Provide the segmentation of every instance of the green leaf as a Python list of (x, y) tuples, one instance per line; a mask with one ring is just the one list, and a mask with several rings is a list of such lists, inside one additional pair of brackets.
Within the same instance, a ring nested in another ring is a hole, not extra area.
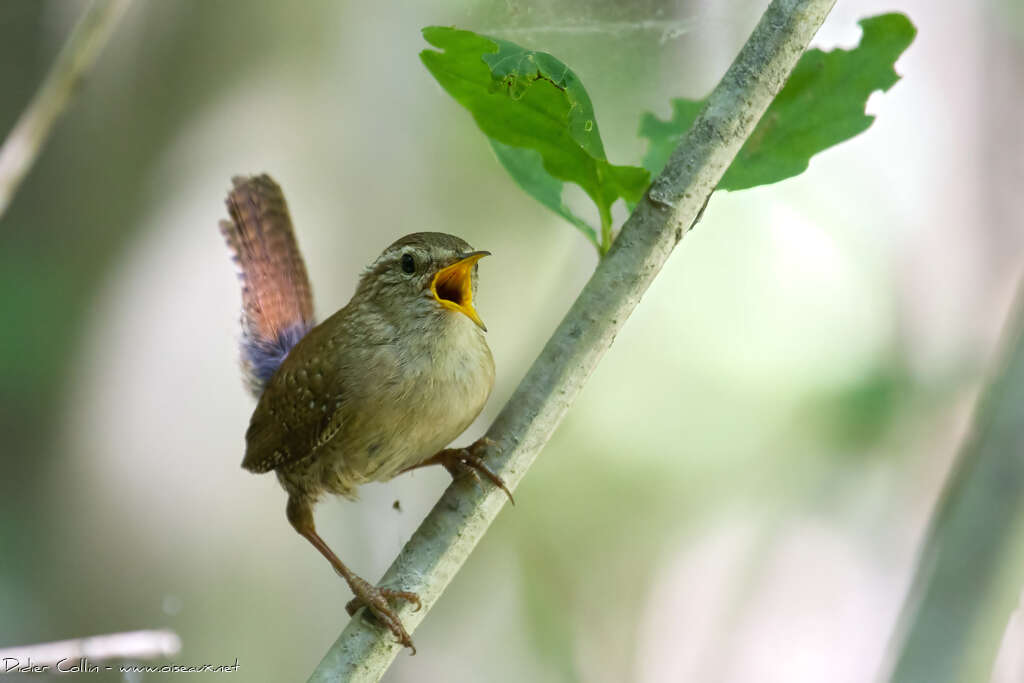
[[(448, 27), (429, 27), (422, 30), (426, 41), (443, 51), (423, 50), (420, 59), (443, 88), (472, 114), (479, 128), (487, 135), (500, 162), (526, 192), (578, 228), (604, 252), (611, 244), (611, 205), (620, 198), (631, 204), (639, 201), (650, 180), (644, 168), (613, 165), (607, 161), (590, 99), (578, 77), (565, 65), (547, 53), (528, 50), (512, 43)], [(602, 224), (600, 233), (568, 209), (560, 197), (565, 182), (575, 183), (596, 203)]]
[[(859, 21), (863, 33), (859, 46), (851, 50), (834, 49), (828, 53), (813, 48), (803, 55), (783, 88), (775, 98), (719, 183), (719, 189), (738, 190), (779, 181), (803, 173), (814, 154), (855, 136), (870, 127), (874, 117), (865, 114), (865, 102), (874, 90), (886, 91), (900, 79), (892, 65), (914, 38), (917, 30), (904, 14), (890, 13)], [(705, 102), (677, 99), (673, 103), (673, 119), (663, 122), (648, 112), (641, 120), (640, 135), (651, 141), (643, 164), (653, 175), (661, 171), (674, 148), (693, 122)]]

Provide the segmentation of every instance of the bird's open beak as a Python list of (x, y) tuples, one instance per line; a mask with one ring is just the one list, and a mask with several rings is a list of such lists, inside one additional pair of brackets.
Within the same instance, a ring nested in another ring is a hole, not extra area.
[(463, 313), (473, 321), (477, 326), (486, 332), (486, 327), (473, 306), (472, 297), (472, 271), (477, 261), (491, 253), (486, 251), (477, 251), (464, 256), (458, 261), (438, 271), (432, 281), (431, 290), (436, 300), (444, 307)]

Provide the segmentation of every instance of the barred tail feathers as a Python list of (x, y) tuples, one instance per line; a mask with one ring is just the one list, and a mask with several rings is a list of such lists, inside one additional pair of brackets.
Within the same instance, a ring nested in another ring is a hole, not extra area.
[(250, 391), (258, 397), (291, 348), (315, 325), (311, 289), (303, 260), (299, 251), (285, 199), (279, 186), (267, 175), (232, 178), (233, 188), (225, 199), (231, 220), (222, 220), (219, 225), (238, 268), (242, 289), (242, 335), (240, 346), (243, 374)]

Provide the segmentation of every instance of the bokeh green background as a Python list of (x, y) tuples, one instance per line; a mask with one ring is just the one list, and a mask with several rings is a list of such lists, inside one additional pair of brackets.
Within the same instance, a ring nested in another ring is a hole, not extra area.
[[(642, 111), (668, 116), (670, 97), (706, 95), (753, 26), (766, 2), (583, 2), (305, 3), (138, 1), (128, 13), (0, 225), (0, 646), (141, 628), (173, 628), (184, 641), (178, 664), (239, 662), (245, 681), (304, 681), (346, 621), (347, 588), (284, 520), (284, 496), (272, 477), (255, 477), (239, 469), (250, 404), (237, 370), (238, 286), (217, 228), (230, 175), (268, 171), (285, 187), (322, 318), (347, 302), (361, 268), (398, 235), (420, 230), (450, 231), (495, 254), (482, 265), (479, 304), (499, 370), (495, 395), (462, 442), (482, 434), (596, 264), (595, 251), (576, 231), (530, 200), (506, 177), (468, 115), (440, 90), (418, 60), (421, 26), (454, 24), (553, 52), (580, 74), (593, 100), (611, 161), (636, 164), (645, 150), (635, 131)], [(856, 44), (858, 18), (894, 9), (908, 13), (920, 33), (896, 67), (904, 79), (868, 106), (879, 118), (865, 134), (814, 159), (805, 175), (776, 185), (713, 197), (703, 220), (668, 263), (516, 495), (520, 505), (503, 514), (415, 636), (418, 656), (399, 655), (387, 681), (865, 681), (877, 673), (911, 576), (921, 535), (970, 413), (1021, 266), (1022, 154), (1018, 111), (1024, 92), (1024, 27), (1013, 3), (839, 2), (815, 43), (823, 48)], [(445, 485), (447, 474), (420, 472), (364, 489), (358, 505), (329, 499), (316, 510), (320, 532), (351, 567), (371, 579), (380, 575)], [(49, 67), (83, 2), (11, 0), (0, 4), (0, 133), (9, 130)], [(588, 211), (582, 193), (569, 193), (572, 206)]]

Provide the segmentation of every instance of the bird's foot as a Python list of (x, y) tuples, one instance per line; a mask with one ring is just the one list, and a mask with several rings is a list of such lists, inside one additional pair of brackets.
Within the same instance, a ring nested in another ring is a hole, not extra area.
[(514, 497), (502, 478), (493, 471), (486, 463), (483, 458), (483, 454), (497, 443), (487, 437), (483, 437), (466, 448), (444, 449), (428, 461), (434, 463), (443, 465), (453, 477), (453, 479), (468, 473), (479, 482), (481, 474), (498, 487), (503, 490), (513, 505), (515, 504)]
[(408, 471), (431, 465), (443, 465), (454, 479), (467, 473), (474, 477), (479, 484), (481, 473), (496, 486), (503, 490), (514, 506), (515, 502), (511, 492), (507, 487), (503, 479), (490, 468), (483, 459), (483, 454), (489, 448), (496, 446), (496, 442), (486, 437), (482, 437), (468, 447), (447, 449), (441, 450), (433, 456), (415, 465), (405, 468), (402, 472)]
[(399, 643), (412, 650), (412, 654), (416, 655), (416, 649), (413, 644), (410, 636), (403, 626), (397, 613), (389, 604), (388, 600), (403, 600), (415, 604), (415, 612), (422, 608), (421, 602), (419, 597), (413, 592), (379, 588), (355, 575), (348, 583), (355, 596), (346, 606), (346, 610), (350, 616), (354, 616), (359, 609), (365, 606), (379, 622), (391, 631)]

